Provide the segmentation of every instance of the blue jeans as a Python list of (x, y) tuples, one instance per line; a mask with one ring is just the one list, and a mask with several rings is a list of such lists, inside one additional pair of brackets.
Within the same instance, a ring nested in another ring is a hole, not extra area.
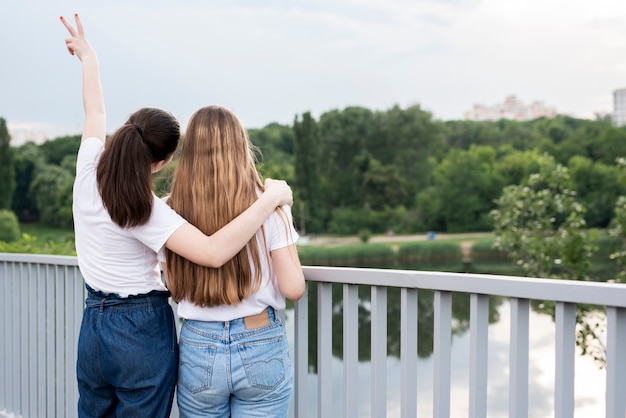
[(173, 312), (168, 302), (169, 292), (154, 291), (144, 295), (121, 298), (117, 295), (95, 291), (87, 286), (88, 295), (82, 321), (78, 344), (77, 373), (79, 394), (78, 411), (79, 417), (169, 417), (176, 385), (178, 358), (178, 347)]
[(249, 325), (247, 329), (244, 317), (227, 322), (209, 322), (190, 320), (185, 320), (181, 330), (180, 341), (180, 358), (177, 400), (181, 418), (192, 417), (273, 417), (287, 417), (293, 385), (289, 348), (283, 323), (275, 314), (270, 306), (266, 311), (269, 322), (256, 327)]

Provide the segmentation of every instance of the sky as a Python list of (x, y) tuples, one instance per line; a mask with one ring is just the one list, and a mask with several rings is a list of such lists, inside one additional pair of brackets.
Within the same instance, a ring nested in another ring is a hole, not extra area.
[(355, 105), (383, 111), (397, 105), (403, 108), (417, 104), (438, 120), (461, 120), (475, 103), (491, 106), (502, 102), (510, 94), (525, 103), (540, 101), (561, 113), (592, 118), (595, 112), (612, 112), (612, 91), (626, 87), (626, 2), (622, 0), (319, 0), (106, 0), (24, 0), (4, 2), (0, 19), (0, 117), (6, 120), (10, 129), (42, 129), (51, 137), (82, 132), (81, 66), (77, 58), (67, 54), (64, 41), (68, 35), (58, 16), (80, 15), (88, 38), (99, 55), (109, 133), (122, 124), (131, 112), (148, 105), (172, 111), (184, 128), (193, 111), (208, 104), (219, 104), (233, 109), (247, 128), (259, 128), (273, 122), (291, 124), (306, 111), (317, 118), (325, 112)]

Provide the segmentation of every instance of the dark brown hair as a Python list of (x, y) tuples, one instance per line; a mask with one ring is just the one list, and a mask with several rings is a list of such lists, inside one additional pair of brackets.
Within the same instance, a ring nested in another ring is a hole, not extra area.
[(152, 183), (152, 164), (169, 159), (177, 148), (180, 137), (180, 126), (176, 118), (168, 112), (154, 108), (142, 108), (131, 115), (125, 124), (115, 131), (107, 140), (97, 167), (97, 178), (98, 188), (104, 204), (112, 220), (121, 227), (132, 227), (145, 224), (150, 217), (153, 202)]

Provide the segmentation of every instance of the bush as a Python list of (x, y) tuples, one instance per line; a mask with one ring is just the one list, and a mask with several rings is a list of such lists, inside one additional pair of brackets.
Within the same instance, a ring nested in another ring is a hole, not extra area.
[(456, 242), (442, 241), (417, 241), (400, 244), (398, 254), (401, 262), (406, 263), (417, 261), (456, 261), (460, 261), (462, 257), (462, 252), (460, 244)]
[(317, 266), (368, 267), (379, 267), (383, 266), (387, 267), (394, 264), (395, 260), (395, 254), (393, 250), (389, 245), (381, 244), (355, 244), (333, 247), (319, 247), (315, 246), (299, 247), (298, 252), (300, 260), (303, 265)]
[(0, 241), (11, 242), (17, 241), (20, 237), (20, 231), (19, 224), (18, 220), (16, 216), (13, 212), (6, 210), (0, 210)]

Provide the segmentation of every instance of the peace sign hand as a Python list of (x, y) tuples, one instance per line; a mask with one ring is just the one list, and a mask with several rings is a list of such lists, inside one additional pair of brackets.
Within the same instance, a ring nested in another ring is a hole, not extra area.
[(67, 49), (71, 55), (76, 55), (82, 62), (88, 55), (95, 55), (95, 51), (87, 40), (84, 34), (84, 30), (81, 22), (77, 14), (75, 14), (76, 30), (72, 27), (62, 15), (60, 20), (70, 33), (71, 37), (65, 40)]

